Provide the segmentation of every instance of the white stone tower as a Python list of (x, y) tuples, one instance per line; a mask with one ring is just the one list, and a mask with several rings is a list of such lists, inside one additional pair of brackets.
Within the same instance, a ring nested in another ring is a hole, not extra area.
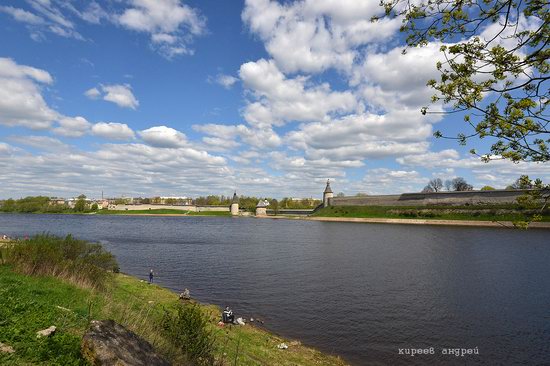
[(323, 205), (324, 207), (328, 207), (330, 204), (329, 200), (334, 197), (333, 191), (332, 190), (330, 186), (330, 180), (327, 180), (327, 184), (323, 194)]
[(230, 207), (230, 211), (232, 216), (236, 216), (239, 215), (239, 200), (237, 194), (236, 196), (236, 191), (235, 191)]
[(267, 216), (267, 208), (269, 205), (269, 201), (260, 199), (256, 207), (256, 216)]

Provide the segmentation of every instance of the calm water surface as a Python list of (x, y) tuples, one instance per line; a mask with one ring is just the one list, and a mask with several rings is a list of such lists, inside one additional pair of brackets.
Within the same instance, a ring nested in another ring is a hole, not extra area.
[[(177, 291), (190, 288), (192, 296), (204, 302), (232, 306), (237, 316), (262, 318), (268, 329), (328, 352), (340, 355), (354, 365), (462, 364), (487, 365), (550, 365), (550, 231), (536, 230), (520, 231), (501, 229), (362, 224), (232, 218), (45, 215), (0, 215), (0, 233), (16, 236), (45, 232), (61, 235), (72, 234), (79, 238), (101, 242), (116, 255), (123, 271), (145, 279), (151, 267), (156, 271), (158, 284)], [(479, 356), (454, 357), (441, 355), (441, 348), (470, 348), (479, 347)], [(398, 348), (420, 348), (434, 347), (436, 355), (399, 356)]]

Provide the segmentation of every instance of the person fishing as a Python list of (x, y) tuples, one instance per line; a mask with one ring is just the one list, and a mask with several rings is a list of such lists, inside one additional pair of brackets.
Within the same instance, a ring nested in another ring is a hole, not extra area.
[(153, 269), (151, 269), (149, 273), (149, 283), (151, 284), (153, 283), (154, 275)]
[(226, 306), (222, 314), (222, 319), (223, 323), (234, 323), (234, 316), (232, 311), (229, 306)]

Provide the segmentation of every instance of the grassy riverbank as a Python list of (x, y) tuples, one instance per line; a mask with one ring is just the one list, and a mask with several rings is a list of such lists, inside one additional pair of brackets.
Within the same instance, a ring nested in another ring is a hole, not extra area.
[[(332, 206), (319, 210), (312, 217), (327, 217), (360, 218), (417, 219), (482, 221), (500, 221), (512, 222), (524, 220), (526, 217), (525, 212), (520, 210), (514, 205), (494, 205), (490, 206), (443, 206), (411, 207), (371, 206)], [(550, 222), (550, 211), (546, 211), (543, 215), (541, 221), (546, 222)]]
[[(85, 365), (80, 353), (80, 343), (90, 319), (112, 319), (125, 326), (152, 343), (158, 352), (175, 364), (185, 364), (186, 354), (173, 343), (173, 337), (167, 334), (161, 326), (167, 313), (171, 313), (180, 305), (177, 295), (170, 291), (123, 274), (109, 273), (101, 283), (90, 283), (85, 281), (87, 273), (80, 273), (80, 266), (66, 265), (67, 259), (62, 260), (64, 270), (55, 269), (56, 277), (37, 274), (32, 276), (21, 273), (26, 262), (14, 260), (7, 251), (11, 249), (8, 244), (0, 249), (0, 342), (15, 348), (15, 354), (0, 353), (0, 365), (42, 364), (51, 365)], [(275, 335), (251, 325), (219, 328), (216, 324), (220, 316), (220, 308), (210, 305), (200, 305), (200, 311), (207, 320), (206, 330), (213, 338), (213, 356), (217, 365), (345, 365), (342, 360)], [(36, 338), (36, 331), (55, 325), (59, 329), (52, 337)], [(289, 349), (281, 350), (275, 347), (283, 342), (289, 345)], [(49, 264), (54, 255), (47, 254)], [(42, 268), (44, 273), (54, 268)], [(49, 239), (45, 241), (53, 244)]]

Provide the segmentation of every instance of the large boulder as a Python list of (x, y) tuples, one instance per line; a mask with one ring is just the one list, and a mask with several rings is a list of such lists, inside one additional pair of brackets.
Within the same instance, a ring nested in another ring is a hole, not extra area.
[(170, 364), (158, 355), (154, 350), (152, 345), (127, 329), (111, 320), (105, 320), (101, 321), (92, 321), (89, 329), (82, 339), (82, 353), (84, 358), (93, 365), (98, 366), (169, 366)]

